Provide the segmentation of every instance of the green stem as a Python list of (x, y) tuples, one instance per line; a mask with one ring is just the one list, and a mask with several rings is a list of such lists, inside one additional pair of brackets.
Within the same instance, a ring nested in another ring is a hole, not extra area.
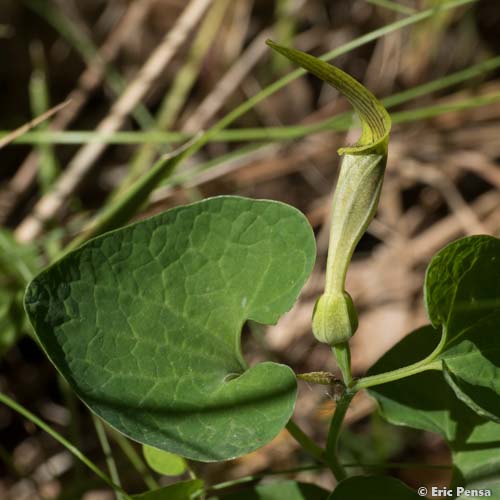
[(358, 379), (353, 385), (351, 389), (353, 391), (357, 391), (378, 385), (387, 383), (404, 378), (429, 370), (441, 370), (441, 361), (437, 360), (430, 362), (424, 360), (402, 368), (379, 374)]
[[(119, 476), (118, 471), (112, 452), (110, 444), (105, 431), (104, 426), (101, 420), (95, 415), (91, 414), (94, 425), (97, 435), (99, 441), (104, 454), (108, 469), (113, 482), (121, 487), (121, 482)], [(116, 492), (117, 500), (123, 500), (123, 496), (118, 492)]]
[(432, 352), (425, 358), (417, 362), (407, 366), (387, 372), (361, 378), (356, 381), (351, 387), (351, 391), (354, 392), (374, 386), (379, 385), (408, 377), (427, 370), (439, 370), (442, 368), (442, 364), (440, 360), (436, 359), (441, 352), (447, 341), (447, 331), (444, 329), (438, 344)]
[(347, 476), (344, 466), (340, 462), (338, 456), (338, 443), (341, 429), (346, 413), (354, 395), (354, 393), (346, 393), (337, 403), (331, 422), (327, 440), (326, 456), (329, 464), (336, 479), (339, 482), (346, 478)]
[[(31, 48), (33, 69), (29, 85), (31, 106), (33, 117), (39, 116), (46, 112), (51, 108), (50, 104), (48, 82), (47, 78), (45, 54), (40, 42), (34, 42)], [(39, 185), (43, 194), (49, 192), (53, 184), (59, 173), (59, 168), (52, 144), (40, 144), (37, 148), (39, 155), (38, 180)], [(37, 129), (45, 132), (49, 127), (47, 122), (42, 122)]]
[(224, 489), (249, 482), (257, 481), (258, 480), (269, 476), (285, 474), (290, 474), (299, 472), (315, 470), (319, 470), (328, 467), (324, 464), (316, 464), (314, 465), (310, 465), (281, 470), (264, 472), (265, 473), (251, 475), (215, 484), (207, 488), (208, 492), (214, 491), (218, 491)]
[[(80, 427), (80, 418), (78, 405), (78, 401), (75, 394), (64, 377), (58, 372), (58, 381), (59, 387), (64, 399), (65, 405), (69, 410), (70, 414), (70, 421), (68, 425), (68, 433), (70, 440), (74, 443), (77, 448), (81, 448), (82, 441), (81, 436), (79, 431)], [(83, 479), (82, 475), (84, 471), (81, 461), (75, 464), (75, 476), (77, 481), (82, 480)]]
[(369, 3), (380, 6), (399, 13), (410, 15), (416, 12), (413, 8), (405, 6), (393, 1), (389, 0), (365, 0)]
[(340, 370), (342, 374), (343, 380), (346, 387), (350, 387), (353, 381), (351, 369), (351, 361), (350, 348), (348, 342), (344, 342), (334, 346), (332, 350), (335, 356)]
[[(177, 143), (194, 138), (193, 134), (180, 132), (142, 131), (122, 131), (106, 134), (85, 130), (59, 131), (41, 131), (34, 130), (25, 133), (12, 141), (11, 145), (40, 144), (76, 145), (91, 143), (103, 143), (116, 145), (125, 144), (164, 144)], [(348, 130), (352, 123), (352, 114), (347, 112), (310, 125), (300, 125), (262, 128), (252, 128), (228, 129), (219, 131), (210, 136), (207, 142), (232, 142), (265, 141), (264, 145), (272, 141), (282, 141), (299, 139), (305, 136), (326, 131), (343, 131)], [(391, 115), (393, 124), (407, 123), (431, 118), (452, 112), (461, 111), (494, 104), (500, 100), (500, 93), (496, 92), (483, 96), (468, 98), (453, 103), (433, 105), (406, 111), (396, 112)], [(0, 140), (10, 134), (13, 130), (0, 130)], [(407, 97), (396, 104), (410, 99)], [(400, 94), (396, 94), (393, 98), (399, 98)], [(391, 102), (389, 98), (381, 102)]]
[(448, 470), (453, 468), (453, 465), (449, 464), (449, 465), (434, 464), (416, 463), (392, 462), (385, 463), (372, 464), (366, 463), (348, 463), (342, 464), (343, 467), (348, 468), (373, 468), (380, 469), (378, 468), (389, 469), (439, 469)]
[(87, 457), (77, 448), (58, 433), (42, 420), (2, 392), (0, 392), (0, 402), (4, 404), (24, 417), (29, 420), (48, 434), (57, 441), (79, 460), (84, 463), (87, 467), (112, 488), (116, 491), (119, 491), (128, 500), (132, 500), (130, 496), (118, 485), (113, 482), (112, 479), (103, 472)]
[[(275, 12), (276, 22), (272, 30), (277, 40), (283, 45), (291, 45), (297, 29), (297, 19), (294, 13), (294, 4), (289, 0), (277, 0), (275, 4)], [(282, 73), (289, 68), (290, 62), (283, 58), (278, 57), (278, 54), (273, 53), (272, 65), (275, 72)]]
[(419, 373), (429, 370), (441, 370), (442, 366), (441, 361), (437, 359), (446, 344), (448, 337), (448, 331), (444, 328), (438, 344), (428, 356), (410, 365), (383, 373), (379, 373), (368, 377), (363, 377), (357, 380), (352, 384), (351, 391), (354, 392), (377, 385), (386, 384), (402, 378), (410, 377)]
[(286, 428), (293, 438), (300, 444), (303, 449), (307, 452), (314, 458), (320, 462), (326, 463), (325, 458), (325, 450), (319, 446), (310, 438), (300, 428), (293, 420), (290, 420), (286, 426)]
[(139, 454), (126, 437), (114, 430), (109, 428), (106, 430), (110, 436), (116, 443), (130, 462), (142, 479), (149, 490), (158, 489), (160, 486), (152, 475)]

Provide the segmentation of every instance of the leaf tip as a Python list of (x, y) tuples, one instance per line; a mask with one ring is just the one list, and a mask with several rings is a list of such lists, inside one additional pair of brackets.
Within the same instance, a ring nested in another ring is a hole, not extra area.
[(269, 37), (265, 42), (267, 46), (268, 46), (273, 49), (276, 50), (278, 49), (279, 45), (271, 39)]

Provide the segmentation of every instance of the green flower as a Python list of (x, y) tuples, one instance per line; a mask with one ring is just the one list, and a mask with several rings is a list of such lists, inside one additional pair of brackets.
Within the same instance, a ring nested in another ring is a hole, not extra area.
[(362, 130), (360, 139), (353, 146), (341, 148), (339, 154), (344, 155), (332, 204), (330, 237), (324, 294), (319, 297), (313, 313), (313, 333), (318, 340), (333, 346), (346, 342), (356, 331), (358, 323), (356, 311), (350, 295), (345, 291), (345, 282), (347, 270), (356, 246), (376, 213), (386, 165), (389, 132), (391, 125), (390, 117), (385, 109), (375, 96), (356, 80), (341, 70), (321, 60), (303, 52), (283, 47), (268, 40), (268, 45), (305, 69), (334, 87), (346, 97), (352, 105), (360, 118)]

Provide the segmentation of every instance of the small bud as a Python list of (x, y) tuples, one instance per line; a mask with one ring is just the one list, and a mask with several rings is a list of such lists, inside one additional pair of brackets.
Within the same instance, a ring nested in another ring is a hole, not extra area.
[(352, 299), (346, 291), (332, 294), (324, 294), (317, 300), (313, 314), (312, 327), (315, 338), (319, 341), (334, 346), (347, 341), (356, 331), (358, 324), (357, 314)]

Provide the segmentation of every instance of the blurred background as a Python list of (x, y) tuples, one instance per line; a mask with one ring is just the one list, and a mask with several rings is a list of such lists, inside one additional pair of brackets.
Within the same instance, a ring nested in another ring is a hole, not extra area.
[[(360, 313), (360, 328), (351, 343), (354, 375), (361, 376), (381, 355), (408, 332), (427, 322), (421, 292), (426, 263), (445, 244), (464, 235), (500, 233), (500, 8), (498, 1), (372, 0), (3, 0), (0, 5), (0, 156), (0, 391), (10, 395), (78, 446), (104, 470), (107, 466), (88, 412), (65, 385), (32, 338), (22, 310), (22, 297), (27, 281), (93, 220), (95, 215), (145, 173), (157, 158), (237, 110), (211, 140), (160, 182), (134, 219), (143, 218), (168, 208), (218, 194), (233, 194), (284, 201), (304, 211), (318, 238), (318, 263), (296, 306), (273, 327), (247, 324), (243, 333), (244, 354), (251, 363), (270, 358), (291, 365), (295, 371), (336, 370), (329, 348), (314, 341), (310, 329), (312, 307), (323, 286), (329, 223), (329, 207), (339, 165), (338, 148), (357, 139), (358, 129), (351, 122), (349, 105), (331, 88), (311, 76), (296, 77), (272, 93), (269, 86), (296, 69), (265, 46), (267, 38), (319, 55), (337, 49), (334, 63), (358, 79), (387, 104), (394, 119), (386, 177), (378, 213), (359, 245), (348, 275), (347, 287)], [(52, 438), (8, 408), (0, 404), (0, 499), (112, 499), (114, 495)], [(437, 436), (388, 425), (377, 415), (374, 402), (363, 392), (352, 403), (341, 445), (343, 461), (362, 471), (362, 463), (415, 462), (436, 467), (381, 468), (412, 486), (447, 484), (450, 476), (448, 447)], [(246, 457), (219, 464), (193, 464), (193, 469), (210, 483), (312, 463), (284, 430), (272, 443)], [(301, 383), (295, 418), (310, 435), (322, 443), (334, 405), (333, 397), (324, 388)], [(140, 447), (110, 432), (112, 449), (125, 489), (135, 493), (145, 489)], [(334, 485), (328, 471), (312, 470), (291, 475), (330, 488)], [(38, 123), (29, 121), (68, 99), (68, 103), (48, 120)], [(154, 477), (163, 485), (173, 479)], [(266, 99), (248, 99), (266, 92)]]

